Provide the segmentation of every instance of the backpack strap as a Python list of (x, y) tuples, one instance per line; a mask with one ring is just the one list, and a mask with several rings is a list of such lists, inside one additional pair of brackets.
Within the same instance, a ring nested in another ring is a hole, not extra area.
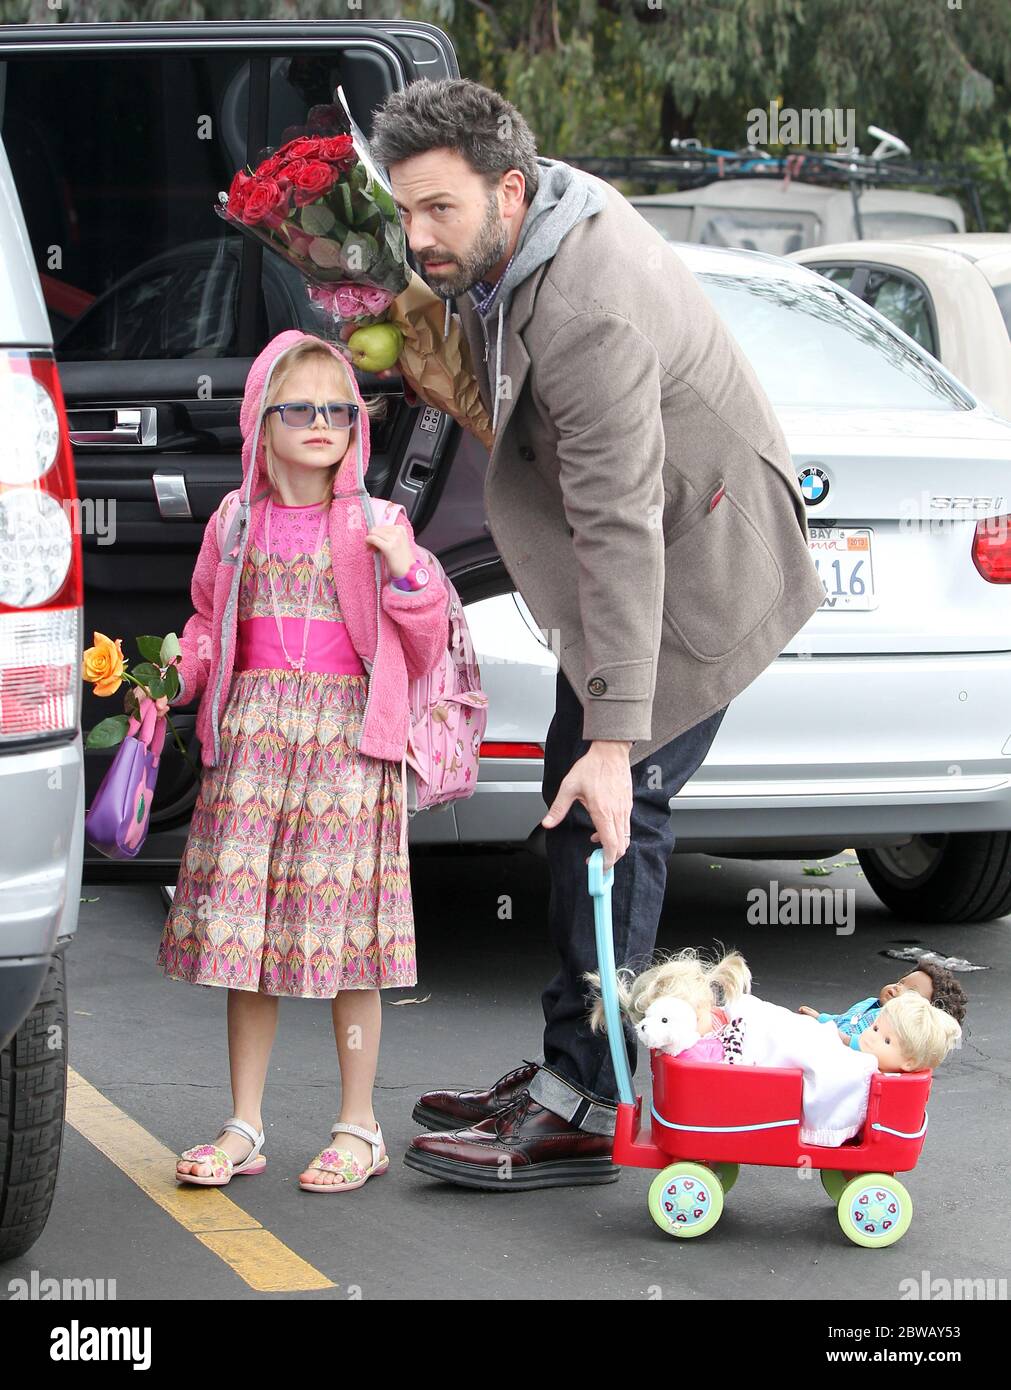
[(369, 500), (376, 513), (374, 523), (376, 525), (395, 524), (399, 513), (406, 510), (403, 505), (381, 498), (370, 496)]
[[(219, 505), (216, 515), (216, 534), (220, 558), (230, 556), (236, 547), (241, 519), (241, 489), (235, 489), (224, 496)], [(269, 494), (266, 490), (251, 500), (255, 503)]]

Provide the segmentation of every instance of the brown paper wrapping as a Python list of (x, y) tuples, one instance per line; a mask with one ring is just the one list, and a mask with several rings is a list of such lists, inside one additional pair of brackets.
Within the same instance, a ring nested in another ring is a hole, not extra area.
[(451, 315), (448, 336), (443, 338), (446, 303), (412, 269), (410, 285), (390, 303), (386, 318), (404, 334), (404, 343), (397, 365), (403, 377), (426, 403), (449, 414), (491, 450), (493, 441), (491, 423), (480, 397), (469, 345), (457, 317)]

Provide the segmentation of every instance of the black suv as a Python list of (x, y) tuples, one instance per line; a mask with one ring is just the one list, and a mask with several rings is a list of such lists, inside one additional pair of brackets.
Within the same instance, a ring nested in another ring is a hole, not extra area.
[[(375, 109), (394, 91), (419, 78), (460, 77), (455, 54), (445, 33), (423, 22), (322, 21), (0, 25), (2, 129), (43, 287), (67, 408), (82, 508), (85, 594), (84, 645), (96, 630), (115, 637), (180, 630), (191, 609), (189, 581), (205, 524), (223, 495), (241, 481), (239, 411), (248, 367), (270, 338), (287, 328), (333, 333), (308, 301), (301, 276), (214, 216), (213, 207), (237, 169), (251, 165), (303, 123), (313, 105), (334, 103), (338, 85), (367, 138)], [(439, 555), (466, 602), (512, 590), (484, 522), (483, 489), (488, 453), (447, 415), (405, 400), (401, 380), (358, 374), (363, 393), (390, 395), (386, 418), (373, 422), (370, 492), (403, 503), (422, 544)], [(173, 882), (197, 788), (193, 773), (168, 741), (148, 840), (139, 859), (119, 867), (88, 850), (88, 875), (130, 873)], [(86, 730), (121, 706), (96, 698), (87, 690), (81, 722)], [(86, 798), (89, 804), (111, 754), (87, 754)], [(193, 740), (194, 708), (173, 715), (185, 741)]]

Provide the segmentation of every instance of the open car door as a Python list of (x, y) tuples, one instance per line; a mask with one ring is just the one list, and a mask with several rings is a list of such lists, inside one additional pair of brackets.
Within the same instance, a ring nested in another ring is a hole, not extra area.
[[(421, 77), (460, 76), (448, 36), (419, 22), (322, 21), (0, 25), (0, 109), (2, 130), (42, 281), (69, 418), (81, 504), (85, 586), (85, 646), (95, 630), (112, 637), (180, 631), (191, 611), (190, 578), (205, 525), (223, 495), (241, 481), (239, 411), (248, 368), (269, 338), (289, 327), (326, 331), (298, 273), (214, 215), (212, 208), (238, 168), (254, 165), (303, 126), (313, 105), (334, 103), (339, 85), (362, 132), (371, 135), (373, 112), (391, 92)], [(472, 597), (506, 587), (483, 516), (482, 495), (487, 452), (449, 417), (423, 405), (407, 407), (400, 381), (358, 374), (363, 393), (391, 395), (385, 419), (373, 421), (369, 490), (404, 504), (420, 538)], [(168, 740), (149, 837), (139, 858), (124, 866), (92, 856), (89, 867), (172, 879), (197, 789), (192, 769)], [(121, 708), (120, 696), (99, 700), (87, 689), (81, 716), (85, 731)], [(89, 804), (112, 755), (89, 752), (86, 797)], [(173, 719), (197, 764), (192, 709), (174, 712)]]

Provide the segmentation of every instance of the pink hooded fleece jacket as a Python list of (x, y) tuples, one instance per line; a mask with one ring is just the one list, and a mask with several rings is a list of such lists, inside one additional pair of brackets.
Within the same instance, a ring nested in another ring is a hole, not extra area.
[[(335, 476), (329, 522), (331, 557), (338, 602), (350, 640), (369, 674), (369, 686), (358, 746), (363, 755), (405, 763), (410, 717), (407, 684), (433, 670), (449, 643), (448, 592), (437, 564), (425, 588), (412, 592), (393, 588), (384, 557), (363, 542), (375, 515), (364, 481), (370, 455), (370, 423), (353, 370), (347, 370), (359, 408), (351, 442)], [(220, 757), (219, 722), (229, 696), (236, 644), (239, 588), (248, 539), (271, 491), (266, 465), (263, 413), (273, 372), (283, 353), (312, 336), (290, 329), (275, 336), (254, 361), (248, 374), (241, 411), (243, 479), (240, 491), (238, 547), (229, 555), (219, 557), (215, 514), (208, 521), (190, 587), (195, 611), (181, 632), (180, 692), (173, 705), (200, 699), (196, 722), (204, 766), (214, 766)], [(415, 544), (412, 525), (401, 512), (396, 523), (405, 527), (417, 557), (430, 561), (430, 554)], [(400, 841), (405, 844), (406, 786), (405, 777)], [(324, 343), (343, 364), (346, 360), (332, 344)]]

